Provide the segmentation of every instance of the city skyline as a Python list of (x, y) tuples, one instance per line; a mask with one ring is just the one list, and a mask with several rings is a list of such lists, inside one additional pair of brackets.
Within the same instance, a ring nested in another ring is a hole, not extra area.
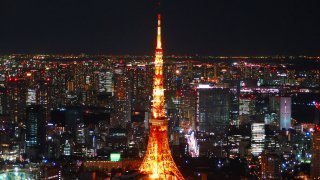
[[(0, 35), (7, 37), (0, 43), (0, 179), (77, 179), (81, 180), (114, 179), (160, 180), (261, 179), (320, 179), (320, 55), (304, 56), (297, 53), (317, 52), (317, 22), (316, 3), (287, 2), (283, 1), (277, 4), (265, 1), (256, 3), (205, 1), (198, 2), (162, 1), (161, 7), (154, 1), (142, 1), (92, 2), (64, 0), (23, 3), (14, 0), (2, 3), (7, 7), (2, 15), (11, 12), (18, 21), (4, 21), (5, 26), (1, 29)], [(278, 51), (298, 54), (265, 56), (232, 54), (236, 52), (258, 54)], [(31, 49), (41, 53), (13, 53), (1, 54), (12, 47), (21, 51)], [(229, 55), (212, 56), (204, 55), (212, 50)], [(145, 53), (150, 55), (123, 55), (122, 52)], [(316, 25), (308, 30), (302, 25)], [(19, 19), (24, 12), (30, 13)], [(109, 12), (102, 11), (109, 6)], [(113, 55), (105, 55), (110, 50)], [(22, 7), (15, 9), (17, 4)], [(149, 53), (149, 48), (155, 52)], [(60, 51), (58, 55), (53, 50)], [(106, 26), (105, 21), (111, 22)], [(86, 51), (81, 53), (77, 49)]]
[[(320, 49), (316, 44), (320, 39), (319, 31), (320, 27), (318, 21), (320, 16), (318, 12), (319, 2), (285, 1), (278, 2), (274, 1), (248, 1), (244, 2), (232, 1), (227, 2), (211, 1), (186, 1), (178, 0), (173, 2), (163, 0), (160, 7), (163, 13), (164, 47), (166, 54), (187, 55), (265, 55), (308, 55), (317, 56)], [(60, 1), (50, 2), (33, 0), (28, 2), (8, 1), (1, 2), (0, 20), (4, 23), (0, 31), (0, 54), (23, 53), (78, 53), (101, 54), (128, 54), (137, 55), (152, 54), (153, 48), (149, 42), (155, 42), (154, 36), (155, 32), (153, 28), (155, 24), (152, 20), (155, 16), (157, 9), (155, 1), (121, 1), (113, 2)]]

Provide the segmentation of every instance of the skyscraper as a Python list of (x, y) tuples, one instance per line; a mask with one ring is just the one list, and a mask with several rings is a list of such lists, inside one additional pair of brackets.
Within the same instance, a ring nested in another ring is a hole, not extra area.
[(261, 157), (261, 178), (264, 179), (281, 179), (281, 169), (280, 164), (281, 166), (281, 160), (279, 156), (275, 154), (262, 154)]
[(221, 88), (217, 88), (200, 84), (198, 88), (198, 93), (197, 114), (198, 130), (203, 132), (219, 134), (221, 135), (225, 133), (225, 128), (229, 125), (230, 111), (230, 96), (229, 89)]
[(252, 123), (251, 128), (252, 135), (251, 142), (251, 147), (252, 153), (254, 156), (258, 156), (263, 152), (265, 144), (265, 124), (263, 123)]
[(32, 105), (27, 107), (26, 126), (26, 152), (28, 157), (29, 155), (29, 158), (36, 158), (44, 149), (46, 132), (45, 129), (45, 122), (44, 109), (42, 106), (38, 105)]
[(275, 111), (278, 115), (279, 119), (279, 124), (280, 130), (284, 129), (288, 130), (287, 129), (291, 128), (291, 101), (292, 101), (291, 97), (284, 97), (277, 96), (273, 97), (270, 97), (270, 98), (269, 102), (271, 111)]
[(115, 75), (115, 82), (116, 82), (114, 86), (114, 112), (112, 115), (111, 122), (111, 126), (116, 127), (120, 125), (124, 128), (126, 127), (131, 120), (131, 98), (129, 88), (129, 80), (121, 70), (121, 73)]
[(7, 98), (6, 89), (2, 87), (0, 87), (0, 114), (6, 114), (7, 112)]
[(131, 93), (132, 107), (131, 109), (135, 111), (150, 111), (150, 100), (149, 102), (151, 91), (152, 93), (152, 77), (148, 74), (150, 70), (149, 71), (150, 67), (143, 64), (141, 65), (135, 65), (131, 67), (128, 71), (129, 76)]
[(26, 82), (23, 78), (13, 77), (8, 79), (7, 83), (8, 103), (8, 113), (10, 114), (13, 121), (14, 122), (19, 124), (23, 122), (25, 115), (26, 106), (27, 90)]

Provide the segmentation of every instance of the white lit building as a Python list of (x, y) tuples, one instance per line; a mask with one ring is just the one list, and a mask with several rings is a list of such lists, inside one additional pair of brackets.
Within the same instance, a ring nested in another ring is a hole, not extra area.
[(72, 155), (71, 154), (71, 146), (69, 142), (67, 141), (69, 140), (66, 140), (63, 150), (63, 155), (68, 156)]
[(37, 104), (36, 103), (36, 90), (34, 89), (28, 89), (27, 96), (27, 100), (26, 101), (27, 105)]
[(254, 156), (258, 156), (263, 152), (265, 144), (265, 124), (263, 123), (252, 123), (251, 128), (252, 135), (251, 140), (251, 147), (252, 153)]
[(291, 97), (284, 97), (277, 96), (273, 97), (270, 97), (270, 99), (269, 101), (271, 110), (276, 112), (278, 114), (279, 118), (279, 124), (280, 130), (284, 129), (288, 130), (287, 129), (291, 128), (291, 107), (292, 101)]
[(111, 92), (113, 95), (114, 90), (113, 77), (113, 72), (109, 71), (104, 71), (99, 73), (99, 92)]

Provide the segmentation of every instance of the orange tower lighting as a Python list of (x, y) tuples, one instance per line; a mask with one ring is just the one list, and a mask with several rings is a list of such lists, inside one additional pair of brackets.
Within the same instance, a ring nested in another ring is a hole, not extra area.
[(150, 126), (149, 138), (146, 153), (142, 163), (140, 167), (140, 172), (149, 175), (149, 179), (168, 180), (184, 180), (172, 157), (169, 145), (167, 130), (168, 121), (165, 114), (164, 102), (163, 73), (163, 54), (161, 38), (161, 17), (159, 13), (158, 15), (157, 38), (157, 42), (155, 54), (155, 60), (153, 90), (152, 113), (152, 118), (149, 120)]

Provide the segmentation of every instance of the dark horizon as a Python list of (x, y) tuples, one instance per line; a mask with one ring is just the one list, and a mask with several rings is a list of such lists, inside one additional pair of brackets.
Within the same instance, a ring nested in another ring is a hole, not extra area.
[[(179, 0), (174, 1), (162, 0), (161, 7), (163, 24), (164, 54), (168, 55), (172, 54), (179, 55), (248, 56), (295, 55), (304, 55), (315, 56), (320, 55), (320, 46), (316, 43), (320, 41), (320, 14), (319, 10), (320, 2), (314, 1), (284, 0), (280, 2), (273, 0), (268, 0), (257, 1), (249, 0), (245, 2), (233, 0), (227, 2), (223, 1), (201, 0), (203, 1)], [(0, 54), (36, 54), (40, 53), (51, 54), (105, 54), (120, 55), (124, 54), (141, 55), (153, 55), (155, 46), (156, 22), (156, 0), (140, 0), (136, 1), (124, 0), (108, 2), (104, 1), (59, 0), (52, 2), (47, 1), (31, 0), (27, 2), (16, 0), (5, 0), (0, 3), (0, 20), (2, 24), (0, 31)]]

